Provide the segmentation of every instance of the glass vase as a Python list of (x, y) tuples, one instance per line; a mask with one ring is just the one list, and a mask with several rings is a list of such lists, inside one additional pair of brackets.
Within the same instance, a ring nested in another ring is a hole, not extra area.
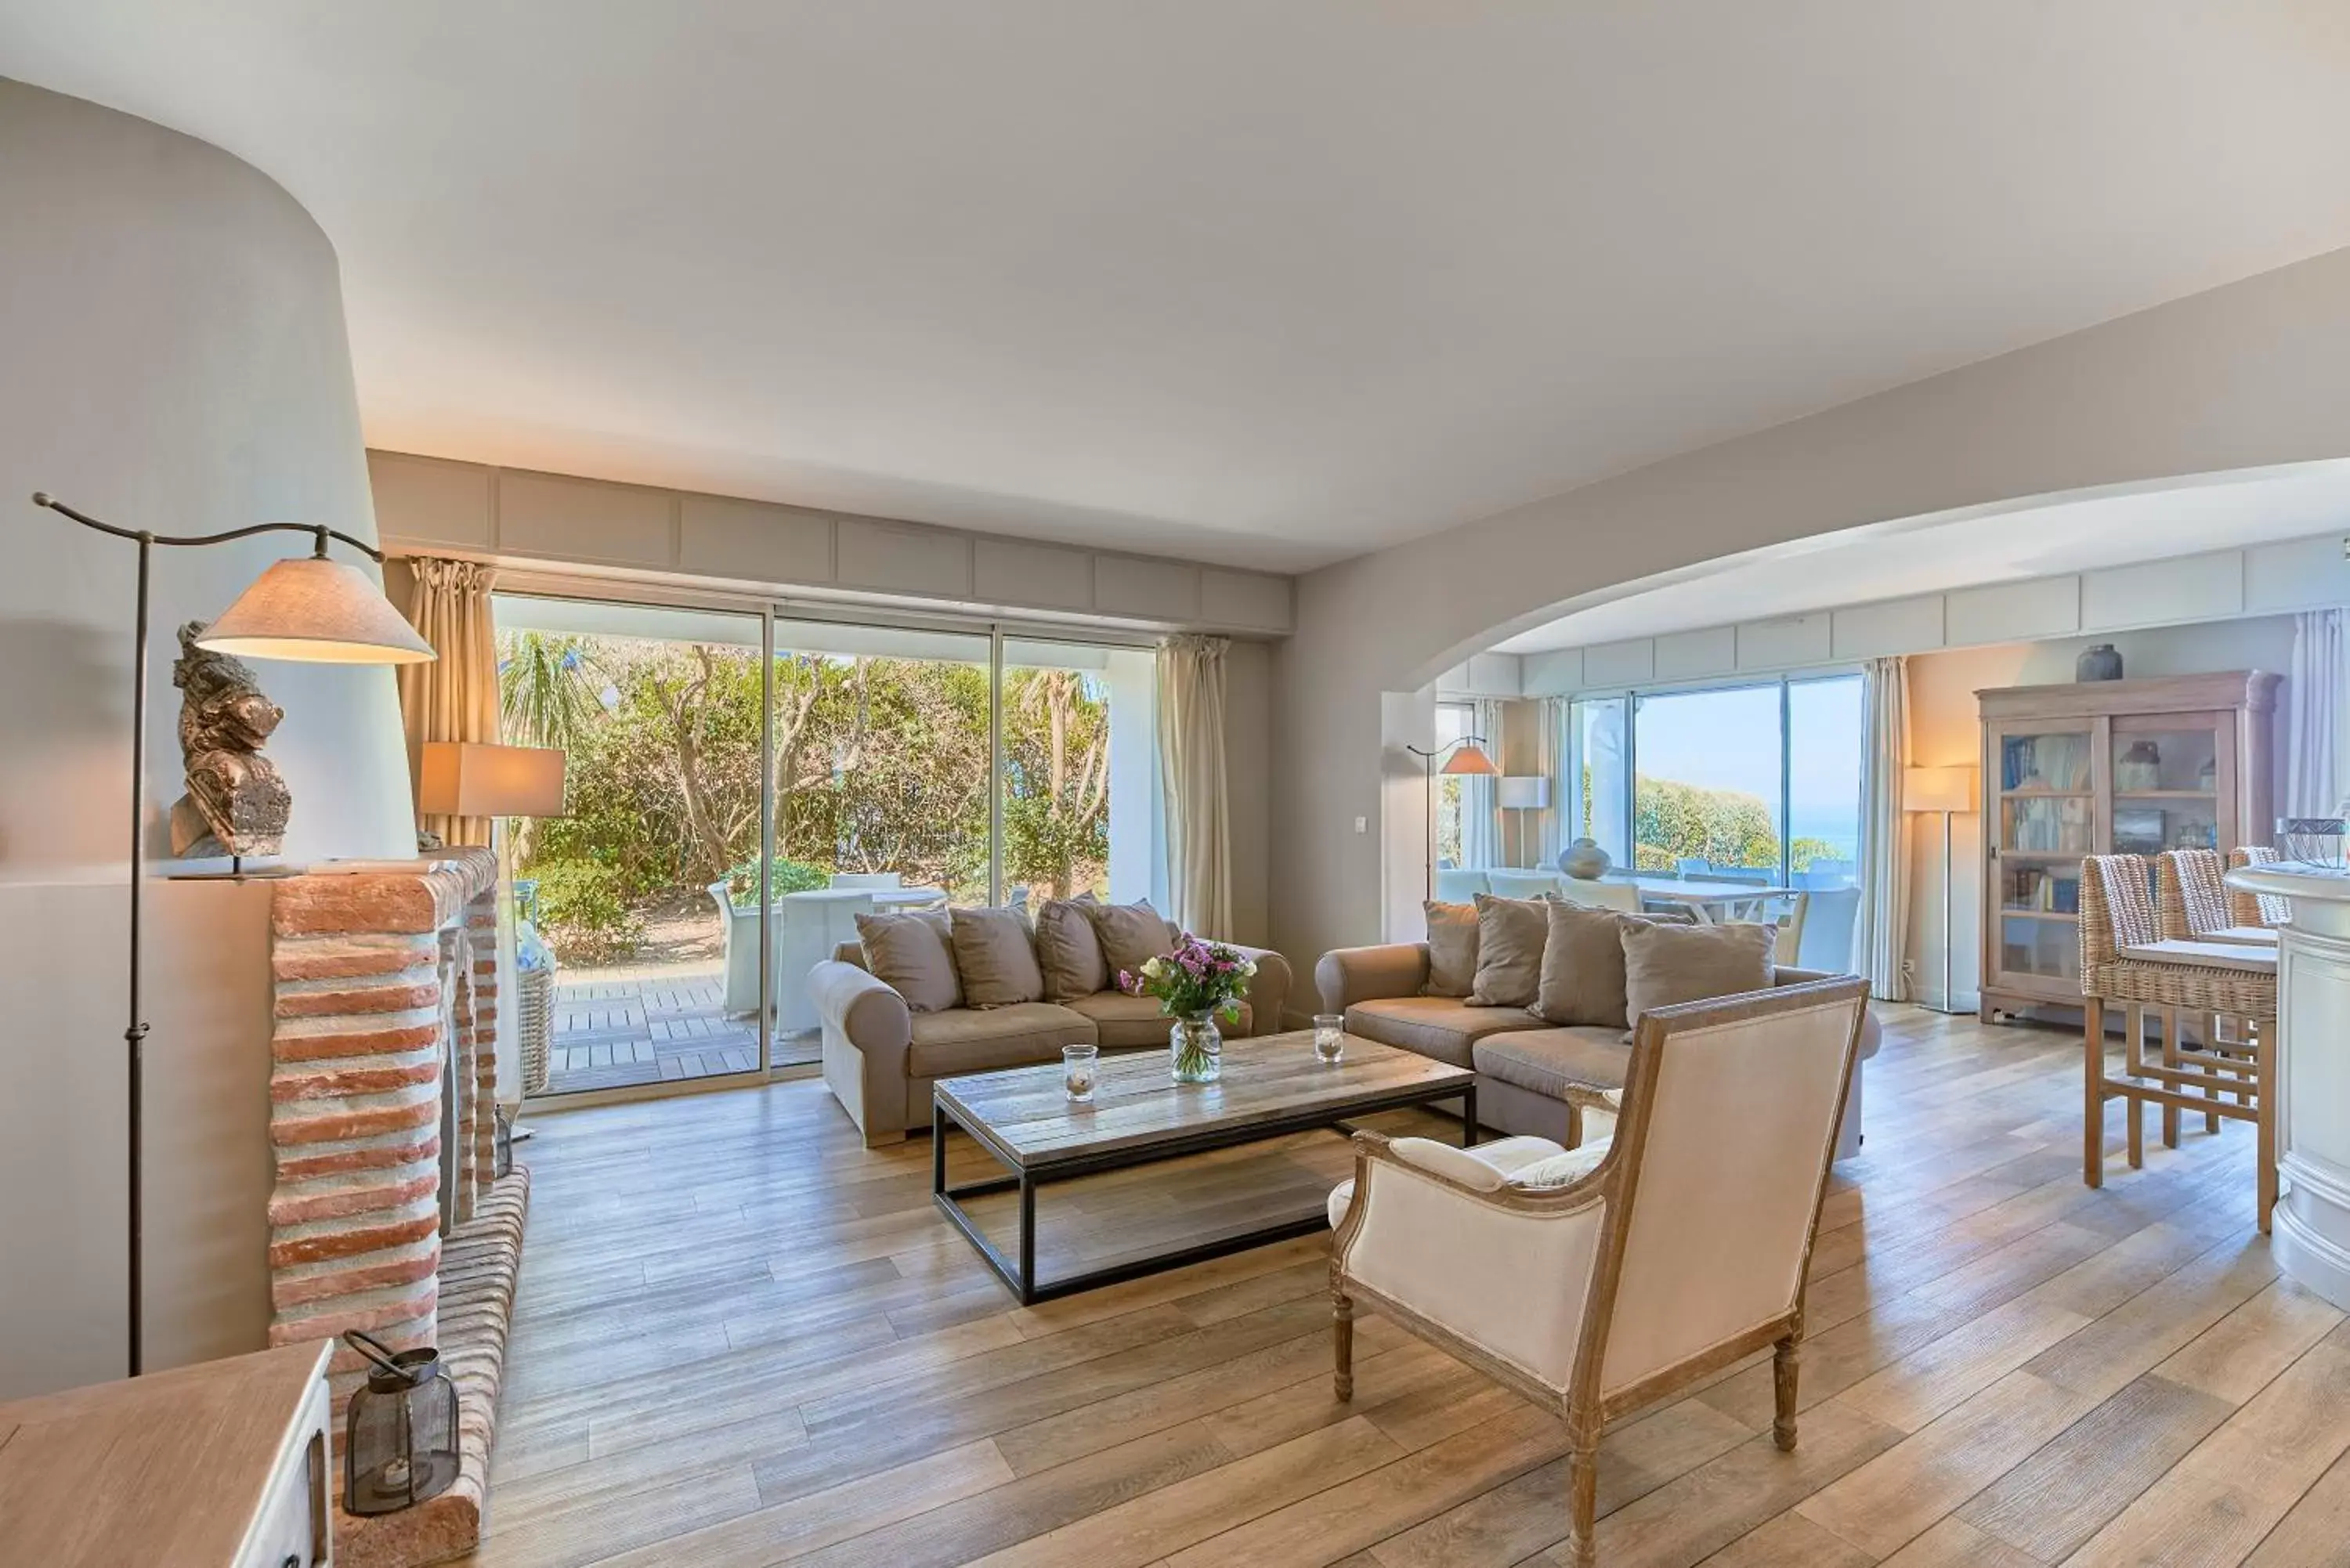
[(1179, 1016), (1170, 1031), (1170, 1076), (1174, 1082), (1183, 1084), (1206, 1084), (1219, 1079), (1222, 1035), (1211, 1012)]

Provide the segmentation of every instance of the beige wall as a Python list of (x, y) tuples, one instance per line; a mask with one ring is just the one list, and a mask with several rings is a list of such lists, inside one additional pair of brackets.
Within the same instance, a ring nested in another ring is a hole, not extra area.
[[(1912, 760), (1918, 765), (1981, 765), (1981, 727), (1975, 691), (1991, 688), (2070, 682), (2079, 653), (2095, 642), (2111, 642), (2123, 656), (2129, 677), (2152, 677), (2240, 670), (2289, 670), (2293, 618), (2276, 616), (2035, 643), (2000, 645), (1912, 656), (1909, 670)], [(1958, 818), (1953, 824), (1951, 988), (1957, 1007), (1975, 1007), (1981, 978), (1981, 819)], [(1911, 950), (1920, 999), (1941, 1001), (1942, 873), (1939, 818), (1920, 818), (1911, 839)], [(2283, 731), (2281, 697), (2274, 766), (2281, 771)]]
[(1418, 877), (1395, 865), (1404, 840), (1381, 826), (1400, 744), (1427, 737), (1426, 704), (1402, 701), (1480, 648), (1562, 613), (1598, 591), (1677, 566), (1831, 530), (2093, 487), (2350, 454), (2350, 251), (2344, 250), (1312, 573), (1298, 582), (1296, 631), (1278, 655), (1274, 823), (1274, 924), (1277, 942), (1304, 964), (1326, 948), (1412, 929)]
[[(0, 1107), (0, 1398), (120, 1375), (124, 1335), (124, 997), (130, 628), (135, 548), (31, 510), (23, 498), (36, 488), (123, 525), (194, 534), (268, 520), (314, 520), (374, 536), (334, 251), (310, 218), (269, 180), (214, 148), (99, 107), (0, 78), (0, 502), (16, 544), (0, 594), (0, 1012), (7, 1022)], [(260, 1346), (266, 1323), (268, 992), (265, 884), (154, 879), (148, 886), (148, 1363), (151, 1368)], [(288, 715), (269, 747), (294, 794), (289, 858), (390, 855), (411, 848), (406, 763), (390, 671), (264, 663), (255, 669)], [(162, 815), (182, 787), (169, 667), (180, 621), (213, 616), (272, 559), (306, 549), (301, 541), (157, 552), (149, 735), (150, 854), (169, 854)]]

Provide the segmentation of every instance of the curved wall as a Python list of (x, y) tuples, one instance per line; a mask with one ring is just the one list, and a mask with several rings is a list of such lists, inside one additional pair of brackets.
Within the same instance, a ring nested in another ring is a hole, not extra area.
[[(123, 1351), (123, 1050), (130, 630), (135, 550), (28, 505), (36, 488), (125, 526), (194, 534), (263, 521), (323, 521), (372, 540), (374, 528), (333, 247), (304, 211), (272, 181), (216, 148), (99, 106), (0, 78), (0, 524), (9, 548), (0, 584), (0, 1397), (120, 1375)], [(149, 882), (148, 1363), (152, 1367), (259, 1346), (266, 1320), (267, 1068), (266, 884)], [(269, 748), (294, 793), (289, 858), (412, 854), (407, 767), (390, 671), (256, 663), (265, 688), (288, 713)], [(271, 560), (304, 547), (290, 537), (155, 554), (149, 741), (150, 854), (169, 854), (165, 812), (182, 789), (170, 666), (178, 623), (215, 615)]]
[(1295, 636), (1283, 647), (1277, 689), (1274, 880), (1275, 942), (1304, 967), (1329, 947), (1417, 930), (1422, 782), (1399, 746), (1427, 734), (1425, 688), (1446, 667), (1552, 615), (1580, 594), (1729, 554), (1844, 528), (2101, 486), (2350, 455), (2350, 251), (2341, 251), (2140, 313), (1328, 568), (1300, 579)]

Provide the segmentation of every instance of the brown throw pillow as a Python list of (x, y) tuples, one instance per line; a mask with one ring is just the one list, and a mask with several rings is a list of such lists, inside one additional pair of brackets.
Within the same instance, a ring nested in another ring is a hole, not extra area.
[(1045, 982), (1028, 927), (1017, 910), (1005, 908), (951, 909), (950, 912), (953, 953), (966, 1006), (982, 1010), (1044, 999)]
[(1430, 901), (1424, 904), (1429, 953), (1429, 976), (1420, 994), (1434, 997), (1466, 998), (1474, 987), (1478, 960), (1478, 916), (1475, 905)]
[(1035, 950), (1045, 984), (1045, 1000), (1059, 1003), (1091, 995), (1107, 989), (1110, 982), (1099, 940), (1085, 909), (1097, 901), (1089, 892), (1073, 898), (1046, 900), (1035, 915)]
[(1542, 900), (1520, 900), (1479, 894), (1475, 897), (1478, 928), (1478, 949), (1474, 984), (1467, 1001), (1469, 1005), (1532, 1007), (1537, 1000), (1547, 929), (1546, 904)]
[(1555, 900), (1548, 905), (1546, 939), (1541, 966), (1535, 1012), (1548, 1023), (1562, 1026), (1627, 1027), (1626, 960), (1618, 928), (1638, 918)]
[(1108, 976), (1107, 984), (1115, 987), (1119, 971), (1138, 972), (1145, 962), (1171, 950), (1169, 922), (1145, 899), (1128, 905), (1087, 904), (1084, 911), (1093, 923)]
[(1626, 1005), (1628, 1023), (1635, 1029), (1645, 1012), (1663, 1006), (1765, 989), (1773, 983), (1773, 926), (1745, 922), (1698, 925), (1645, 921), (1624, 921), (1618, 929), (1626, 968)]
[(951, 923), (946, 910), (858, 915), (856, 922), (867, 970), (900, 994), (912, 1012), (943, 1012), (962, 1005), (962, 991), (951, 942)]

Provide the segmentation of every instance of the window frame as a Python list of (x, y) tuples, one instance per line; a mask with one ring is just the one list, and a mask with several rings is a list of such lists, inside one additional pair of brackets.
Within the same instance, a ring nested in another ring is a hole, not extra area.
[[(1624, 703), (1623, 769), (1619, 784), (1625, 804), (1625, 867), (1628, 870), (1638, 864), (1638, 708), (1642, 699), (1776, 688), (1779, 714), (1777, 834), (1780, 852), (1777, 874), (1780, 886), (1793, 886), (1792, 850), (1792, 688), (1844, 680), (1865, 680), (1866, 671), (1858, 665), (1838, 665), (1756, 677), (1583, 690), (1555, 699), (1565, 710), (1563, 726), (1571, 736), (1568, 753), (1581, 759), (1581, 736), (1575, 729), (1575, 708), (1581, 703), (1617, 701)], [(1580, 779), (1561, 781), (1561, 796), (1581, 806)], [(1856, 795), (1857, 825), (1866, 834), (1866, 804)]]

